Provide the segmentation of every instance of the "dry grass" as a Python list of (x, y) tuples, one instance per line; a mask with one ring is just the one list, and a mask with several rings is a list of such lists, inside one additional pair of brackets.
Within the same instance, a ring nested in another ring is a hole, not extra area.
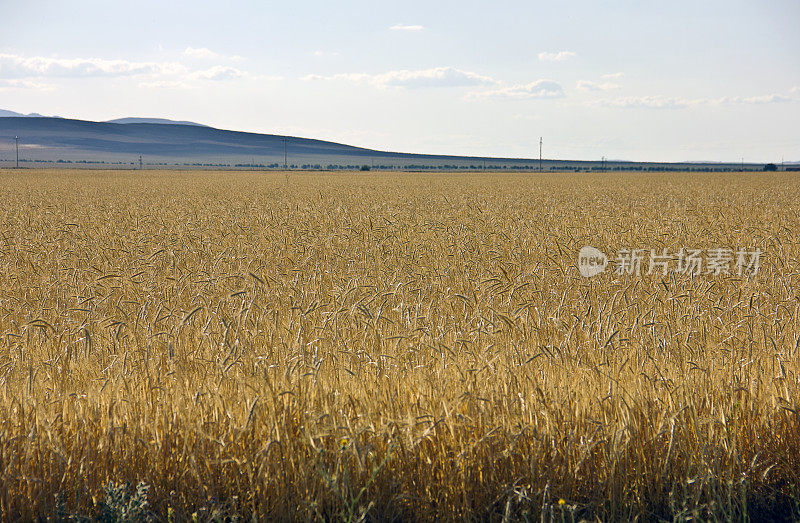
[[(39, 172), (0, 173), (0, 515), (4, 521), (71, 514), (96, 517), (108, 481), (147, 482), (150, 511), (160, 519), (210, 518), (214, 512), (275, 519), (354, 518), (385, 519), (610, 519), (795, 517), (800, 469), (800, 356), (800, 211), (797, 179), (790, 175), (519, 175), (339, 174)], [(766, 253), (757, 277), (618, 277), (608, 273), (586, 280), (577, 273), (576, 252), (587, 243), (611, 253), (622, 247), (759, 247)]]

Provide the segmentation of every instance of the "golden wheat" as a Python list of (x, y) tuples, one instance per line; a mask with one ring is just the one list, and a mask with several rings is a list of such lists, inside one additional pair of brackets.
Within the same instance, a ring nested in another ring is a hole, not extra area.
[[(787, 174), (613, 174), (483, 175), (158, 172), (51, 171), (8, 171), (0, 174), (0, 509), (3, 520), (99, 515), (107, 482), (147, 483), (149, 510), (163, 520), (235, 515), (267, 519), (565, 519), (744, 518), (750, 510), (763, 517), (793, 517), (799, 490), (800, 211), (797, 179)], [(586, 244), (611, 253), (620, 248), (759, 248), (764, 252), (759, 273), (754, 277), (661, 275), (580, 277), (576, 252)]]

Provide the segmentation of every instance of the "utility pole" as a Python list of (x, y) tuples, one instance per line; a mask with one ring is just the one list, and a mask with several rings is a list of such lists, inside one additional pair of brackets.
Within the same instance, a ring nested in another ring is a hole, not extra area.
[(541, 136), (540, 138), (539, 165), (539, 171), (542, 172), (542, 150), (543, 140)]
[(139, 157), (139, 169), (142, 170), (143, 170), (143, 162), (141, 154)]
[(287, 151), (287, 137), (283, 137), (284, 151), (284, 169), (288, 171)]
[(16, 148), (16, 169), (19, 169), (19, 137), (17, 136), (15, 136)]
[(744, 172), (744, 158), (742, 158), (741, 161), (741, 171)]

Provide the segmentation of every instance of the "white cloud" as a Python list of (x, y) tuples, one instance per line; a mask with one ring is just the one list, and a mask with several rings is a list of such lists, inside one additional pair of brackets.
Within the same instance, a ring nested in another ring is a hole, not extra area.
[(745, 97), (730, 97), (690, 99), (679, 97), (649, 96), (633, 97), (624, 97), (588, 102), (587, 105), (596, 106), (628, 108), (673, 109), (681, 109), (689, 107), (710, 106), (749, 105), (755, 105), (792, 102), (797, 100), (780, 94), (768, 94), (759, 96)]
[(610, 100), (601, 100), (594, 102), (590, 102), (589, 105), (597, 105), (607, 107), (630, 108), (672, 109), (685, 108), (694, 102), (678, 97), (646, 96), (640, 97), (622, 97)]
[(417, 32), (422, 31), (426, 28), (421, 25), (414, 25), (398, 24), (393, 25), (389, 29), (393, 31), (398, 31)]
[(204, 47), (200, 48), (194, 48), (190, 46), (183, 51), (185, 55), (195, 59), (208, 60), (230, 60), (238, 62), (243, 60), (243, 57), (237, 55), (229, 56), (223, 55)]
[(723, 98), (723, 103), (738, 104), (759, 104), (782, 103), (793, 101), (792, 98), (778, 94), (769, 94), (765, 95), (756, 96), (740, 98), (742, 97)]
[(335, 57), (340, 56), (340, 52), (331, 51), (331, 52), (320, 50), (316, 50), (312, 53), (317, 57), (328, 57), (326, 56)]
[(541, 52), (537, 55), (540, 61), (562, 61), (576, 56), (576, 53), (569, 51), (561, 51), (557, 52)]
[(619, 85), (612, 82), (607, 82), (599, 83), (587, 80), (577, 80), (577, 87), (579, 90), (592, 91), (605, 91), (610, 90), (619, 89)]
[(139, 87), (155, 89), (191, 89), (200, 87), (202, 82), (220, 82), (241, 79), (245, 79), (264, 83), (281, 81), (285, 79), (280, 76), (258, 75), (254, 75), (229, 66), (216, 66), (208, 69), (196, 71), (176, 79), (165, 79), (149, 81), (143, 81), (139, 83)]
[[(488, 76), (451, 67), (440, 67), (422, 70), (396, 70), (378, 74), (358, 73), (341, 73), (328, 76), (311, 74), (301, 78), (306, 81), (340, 81), (354, 84), (367, 85), (382, 89), (393, 88), (464, 87), (495, 86), (487, 90), (470, 92), (465, 96), (466, 100), (495, 99), (529, 99), (560, 98), (565, 95), (563, 87), (555, 81), (543, 79), (528, 83), (508, 86), (499, 81)], [(604, 88), (617, 88), (612, 83), (600, 84)]]
[(328, 76), (314, 74), (310, 74), (300, 78), (305, 81), (342, 81), (351, 83), (362, 84), (374, 83), (374, 79), (378, 76), (364, 73), (340, 73)]
[(189, 75), (192, 79), (221, 81), (222, 80), (229, 80), (242, 77), (246, 75), (244, 72), (234, 67), (218, 65), (208, 69), (196, 71)]
[[(68, 78), (87, 78), (104, 77), (108, 78), (127, 77), (139, 79), (139, 86), (146, 88), (162, 88), (177, 89), (188, 88), (200, 81), (228, 81), (246, 77), (255, 78), (246, 72), (230, 65), (216, 65), (203, 69), (190, 68), (180, 63), (170, 62), (140, 62), (124, 60), (111, 60), (96, 58), (57, 58), (37, 56), (28, 57), (12, 54), (0, 54), (0, 89), (6, 90), (16, 88), (34, 89), (43, 91), (52, 90), (53, 86), (39, 81), (43, 79)], [(233, 59), (237, 57), (224, 57), (205, 48), (187, 48), (185, 54), (192, 57)]]
[(207, 48), (194, 48), (190, 46), (184, 50), (184, 54), (193, 58), (204, 59), (215, 59), (222, 57), (217, 53), (212, 51)]
[(348, 73), (336, 74), (331, 76), (309, 75), (302, 79), (309, 81), (316, 80), (331, 80), (342, 81), (359, 84), (368, 84), (380, 88), (396, 87), (401, 88), (446, 87), (460, 87), (490, 84), (498, 83), (491, 78), (480, 74), (451, 67), (439, 67), (425, 70), (396, 70), (374, 75), (363, 73)]
[(27, 78), (38, 77), (82, 77), (105, 76), (125, 76), (145, 74), (174, 74), (186, 71), (186, 67), (178, 63), (166, 62), (138, 62), (123, 60), (111, 60), (95, 58), (74, 58), (70, 59), (45, 57), (39, 56), (27, 57), (11, 54), (0, 54), (0, 75), (7, 77)]
[(469, 93), (466, 97), (467, 100), (498, 99), (547, 99), (560, 98), (564, 96), (564, 91), (561, 85), (551, 80), (542, 79), (525, 84), (516, 85), (501, 87), (494, 89)]
[(21, 89), (43, 91), (50, 91), (54, 90), (54, 86), (47, 84), (26, 79), (0, 79), (0, 90)]
[(495, 83), (492, 78), (469, 71), (465, 71), (450, 67), (441, 67), (431, 69), (412, 71), (405, 70), (391, 71), (379, 76), (379, 82), (390, 86), (414, 88), (419, 87), (448, 87), (471, 86)]
[(610, 73), (601, 75), (601, 78), (609, 80), (614, 79), (619, 79), (623, 77), (625, 75), (621, 72), (618, 72), (614, 73)]

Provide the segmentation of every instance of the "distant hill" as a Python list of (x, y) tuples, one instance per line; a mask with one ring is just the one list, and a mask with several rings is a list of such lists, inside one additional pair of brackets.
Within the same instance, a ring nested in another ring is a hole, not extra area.
[[(179, 121), (161, 118), (125, 117), (127, 118), (122, 118), (104, 121), (107, 123), (115, 123), (122, 124), (143, 123), (162, 124), (181, 125), (187, 125), (209, 127), (205, 125), (189, 121)], [(46, 118), (45, 116), (38, 113), (34, 113), (24, 114), (8, 110), (0, 109), (0, 117), (33, 117)], [(51, 117), (55, 119), (60, 117)]]
[[(527, 158), (496, 158), (421, 154), (381, 151), (315, 139), (224, 130), (193, 123), (150, 118), (126, 118), (105, 122), (98, 122), (21, 114), (3, 110), (0, 116), (0, 167), (15, 164), (15, 136), (19, 137), (21, 166), (54, 164), (79, 167), (94, 166), (117, 166), (123, 169), (138, 165), (140, 155), (144, 164), (151, 167), (183, 167), (280, 168), (286, 163), (290, 168), (358, 168), (365, 165), (377, 169), (463, 169), (479, 171), (496, 169), (545, 170), (688, 170), (739, 170), (741, 163), (660, 163), (609, 161), (542, 160)], [(747, 169), (760, 170), (764, 164), (744, 164)]]
[(43, 115), (36, 113), (25, 114), (19, 113), (12, 111), (0, 109), (0, 117), (43, 117)]
[(106, 123), (129, 124), (141, 123), (160, 124), (185, 125), (208, 127), (206, 125), (188, 121), (178, 121), (160, 118), (150, 118), (129, 117), (125, 118), (122, 118), (104, 121)]
[(17, 134), (22, 143), (27, 145), (33, 154), (49, 158), (83, 156), (115, 158), (121, 156), (128, 158), (140, 155), (166, 159), (208, 159), (265, 157), (283, 160), (284, 146), (283, 139), (289, 140), (287, 147), (295, 161), (300, 154), (307, 156), (333, 155), (356, 156), (365, 156), (375, 152), (366, 149), (318, 140), (222, 130), (198, 125), (151, 123), (113, 123), (54, 118), (18, 117), (0, 118), (0, 141), (12, 139)]

